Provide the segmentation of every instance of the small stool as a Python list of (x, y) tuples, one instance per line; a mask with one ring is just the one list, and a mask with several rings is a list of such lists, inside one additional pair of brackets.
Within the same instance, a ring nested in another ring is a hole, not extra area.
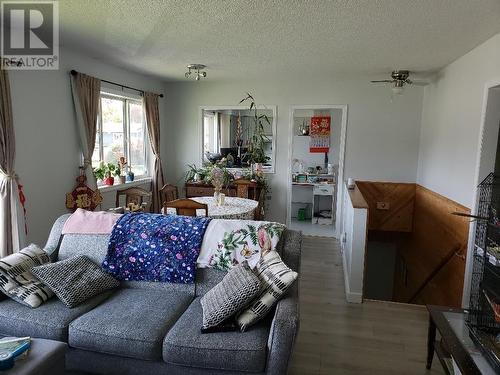
[(65, 371), (65, 354), (67, 347), (66, 343), (57, 341), (42, 339), (31, 339), (31, 347), (27, 356), (27, 357), (17, 360), (14, 367), (9, 370), (0, 372), (1, 375), (64, 375)]

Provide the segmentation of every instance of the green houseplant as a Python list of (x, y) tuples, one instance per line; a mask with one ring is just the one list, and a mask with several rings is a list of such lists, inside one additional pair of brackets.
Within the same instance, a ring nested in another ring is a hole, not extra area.
[(185, 174), (185, 181), (188, 182), (197, 182), (204, 181), (206, 178), (208, 174), (208, 170), (204, 167), (202, 167), (198, 168), (195, 164), (189, 164), (191, 165), (187, 165), (188, 169)]
[(208, 162), (204, 163), (202, 167), (198, 167), (193, 164), (187, 166), (188, 169), (185, 174), (185, 182), (203, 182), (208, 184), (212, 184), (213, 176), (213, 169), (216, 167), (220, 168), (223, 172), (223, 185), (226, 186), (230, 184), (234, 177), (227, 169), (225, 159), (222, 159), (221, 161), (214, 163)]
[(93, 169), (94, 174), (97, 180), (103, 181), (104, 184), (109, 186), (114, 185), (114, 176), (119, 177), (121, 173), (120, 167), (118, 165), (111, 163), (105, 163), (101, 162), (99, 167)]
[(244, 156), (247, 161), (252, 165), (254, 170), (259, 171), (262, 169), (262, 165), (271, 159), (265, 154), (264, 147), (265, 143), (270, 140), (265, 134), (264, 123), (271, 125), (269, 118), (264, 114), (259, 114), (255, 99), (249, 92), (246, 97), (240, 100), (239, 104), (245, 103), (249, 103), (249, 109), (253, 114), (253, 130), (248, 149)]

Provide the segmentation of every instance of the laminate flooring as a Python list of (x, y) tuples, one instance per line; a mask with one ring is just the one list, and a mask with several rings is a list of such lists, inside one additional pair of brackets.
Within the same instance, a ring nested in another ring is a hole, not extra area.
[(348, 304), (345, 299), (342, 261), (338, 241), (332, 238), (305, 236), (303, 244), (300, 289), (300, 301), (301, 323), (289, 373), (293, 375), (302, 374), (337, 374), (341, 375), (362, 374), (376, 375), (381, 374), (429, 375), (444, 374), (439, 362), (435, 357), (432, 369), (428, 371), (425, 367), (428, 317), (425, 307), (420, 306), (377, 301), (366, 301), (361, 304)]

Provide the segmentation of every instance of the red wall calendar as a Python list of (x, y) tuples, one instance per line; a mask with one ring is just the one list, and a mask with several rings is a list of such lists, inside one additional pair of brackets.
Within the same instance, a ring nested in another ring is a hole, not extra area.
[(310, 127), (310, 153), (325, 153), (329, 152), (330, 145), (331, 123), (331, 117), (327, 116), (329, 117), (312, 117)]

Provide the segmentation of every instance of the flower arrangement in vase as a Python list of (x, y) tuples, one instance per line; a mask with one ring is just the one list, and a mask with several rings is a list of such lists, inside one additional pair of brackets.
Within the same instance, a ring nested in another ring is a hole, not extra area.
[(122, 184), (126, 183), (126, 168), (127, 162), (125, 158), (123, 156), (119, 158), (119, 163), (118, 161), (120, 172), (119, 179), (120, 177), (120, 183)]
[(222, 194), (223, 188), (228, 186), (235, 177), (230, 173), (226, 167), (226, 159), (224, 158), (218, 162), (211, 164), (204, 165), (207, 170), (205, 181), (211, 183), (214, 187), (214, 197), (218, 205), (222, 205), (224, 200), (224, 194)]
[(226, 158), (224, 158), (214, 163), (208, 162), (199, 167), (195, 165), (188, 165), (188, 169), (185, 175), (185, 182), (202, 182), (214, 186), (214, 197), (220, 206), (223, 204), (222, 190), (230, 184), (236, 177), (227, 169), (227, 162)]
[(219, 196), (221, 193), (222, 189), (224, 185), (225, 177), (224, 171), (220, 166), (216, 164), (211, 170), (210, 173), (210, 178), (211, 182), (214, 187), (214, 196), (216, 199), (216, 201), (219, 201)]

